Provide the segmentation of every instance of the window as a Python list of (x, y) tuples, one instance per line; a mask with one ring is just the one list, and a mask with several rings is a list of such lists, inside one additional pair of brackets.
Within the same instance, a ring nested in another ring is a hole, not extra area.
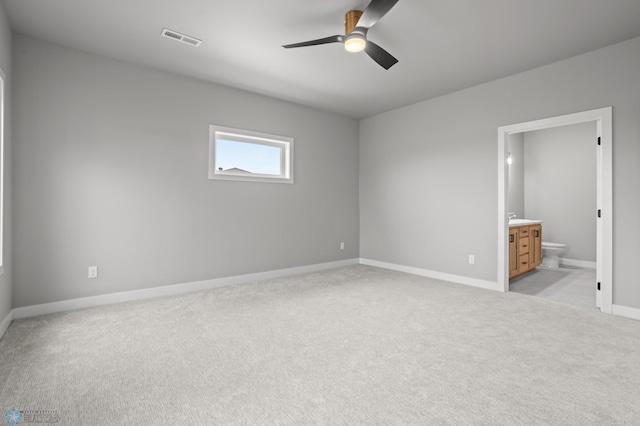
[(244, 181), (293, 183), (293, 138), (285, 137), (212, 125), (210, 129), (209, 160), (209, 179), (235, 180)]
[(0, 274), (4, 273), (4, 258), (3, 254), (4, 236), (4, 156), (4, 144), (5, 122), (5, 75), (0, 68)]

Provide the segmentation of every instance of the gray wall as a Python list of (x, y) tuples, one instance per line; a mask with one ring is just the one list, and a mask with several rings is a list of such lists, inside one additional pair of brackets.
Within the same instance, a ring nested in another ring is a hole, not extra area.
[(11, 170), (11, 147), (12, 143), (11, 131), (12, 67), (12, 35), (8, 20), (2, 2), (0, 2), (0, 67), (5, 74), (5, 136), (4, 141), (5, 145), (4, 166), (4, 243), (3, 248), (4, 272), (0, 278), (0, 323), (9, 314), (12, 308), (12, 231), (11, 200), (12, 187)]
[[(640, 309), (640, 288), (634, 266), (640, 256), (640, 125), (640, 37), (628, 41), (533, 70), (365, 119), (360, 121), (360, 175), (361, 257), (492, 281), (497, 280), (497, 128), (501, 126), (613, 105), (614, 259), (613, 303)], [(467, 254), (476, 254), (475, 265), (468, 265)]]
[(525, 213), (525, 170), (524, 133), (517, 133), (509, 136), (509, 151), (512, 157), (512, 163), (508, 168), (508, 212), (515, 212), (518, 218), (526, 218)]
[(525, 218), (543, 220), (543, 240), (547, 241), (567, 244), (567, 252), (562, 256), (568, 259), (596, 262), (596, 180), (596, 122), (591, 122), (524, 133), (525, 170)]
[[(293, 104), (144, 68), (14, 34), (15, 104), (15, 272), (14, 307), (221, 277), (355, 258), (359, 256), (358, 197), (358, 121)], [(208, 134), (210, 123), (295, 137), (295, 184), (283, 184), (207, 180)], [(99, 266), (99, 279), (87, 280), (87, 266)], [(346, 250), (339, 250), (340, 241), (345, 241)]]

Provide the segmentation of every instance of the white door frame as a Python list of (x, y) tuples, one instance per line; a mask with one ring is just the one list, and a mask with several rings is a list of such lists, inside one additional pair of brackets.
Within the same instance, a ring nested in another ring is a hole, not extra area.
[(612, 160), (612, 107), (598, 109), (521, 123), (498, 127), (498, 266), (497, 283), (500, 290), (505, 292), (509, 291), (508, 250), (508, 214), (507, 210), (508, 184), (508, 167), (507, 160), (509, 135), (524, 132), (594, 121), (597, 125), (597, 135), (602, 143), (597, 148), (597, 207), (601, 212), (601, 218), (597, 220), (596, 257), (597, 282), (600, 282), (600, 290), (597, 294), (597, 303), (602, 312), (611, 314), (613, 301), (613, 243)]

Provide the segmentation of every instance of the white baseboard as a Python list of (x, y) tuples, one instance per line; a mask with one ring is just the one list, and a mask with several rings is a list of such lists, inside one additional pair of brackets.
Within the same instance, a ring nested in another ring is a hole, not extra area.
[(633, 319), (640, 320), (640, 309), (628, 307), (620, 305), (615, 305), (615, 303), (612, 307), (612, 311), (613, 315), (615, 315)]
[(498, 291), (502, 291), (497, 282), (488, 281), (462, 276), (439, 272), (423, 269), (401, 265), (361, 258), (360, 263), (367, 265), (383, 268), (436, 279), (467, 285), (480, 288)]
[(94, 296), (16, 308), (13, 309), (13, 318), (17, 319), (96, 306), (125, 302), (162, 296), (205, 290), (247, 282), (271, 279), (320, 271), (359, 264), (359, 258), (344, 260), (284, 269), (263, 272), (194, 282), (164, 286), (138, 290)]
[(560, 257), (558, 262), (562, 265), (572, 266), (592, 269), (596, 269), (596, 262), (587, 261), (581, 260), (568, 259)]
[(12, 321), (14, 316), (14, 312), (12, 309), (0, 323), (0, 340), (4, 335), (5, 333)]
[[(4, 335), (13, 319), (17, 319), (59, 312), (110, 304), (211, 289), (241, 283), (278, 278), (295, 275), (315, 272), (358, 264), (363, 264), (451, 282), (497, 291), (502, 291), (496, 282), (488, 281), (407, 266), (361, 258), (305, 266), (236, 276), (200, 281), (104, 295), (62, 301), (30, 306), (15, 308), (0, 322), (0, 338)], [(640, 320), (640, 309), (617, 305), (612, 305), (612, 314), (633, 319)]]

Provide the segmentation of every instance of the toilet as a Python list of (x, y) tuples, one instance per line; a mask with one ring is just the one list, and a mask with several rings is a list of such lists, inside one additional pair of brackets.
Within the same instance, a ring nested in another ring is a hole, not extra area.
[(542, 241), (542, 253), (543, 257), (541, 266), (548, 268), (559, 268), (559, 259), (562, 254), (566, 251), (566, 245), (558, 243), (546, 242)]

